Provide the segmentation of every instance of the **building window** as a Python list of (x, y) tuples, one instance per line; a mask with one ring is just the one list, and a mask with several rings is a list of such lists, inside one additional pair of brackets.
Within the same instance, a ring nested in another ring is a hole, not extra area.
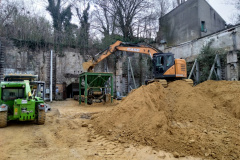
[(205, 21), (201, 21), (201, 32), (205, 32), (206, 33), (207, 32), (206, 25)]

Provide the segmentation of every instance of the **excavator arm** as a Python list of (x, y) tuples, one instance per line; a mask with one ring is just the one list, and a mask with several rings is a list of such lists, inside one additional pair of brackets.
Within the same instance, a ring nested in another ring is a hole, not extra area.
[[(187, 73), (186, 62), (184, 59), (175, 59), (173, 54), (171, 53), (164, 53), (164, 54), (160, 51), (150, 46), (140, 45), (133, 44), (119, 41), (118, 41), (111, 45), (105, 50), (97, 54), (98, 57), (96, 61), (88, 62), (84, 62), (83, 66), (86, 71), (91, 72), (95, 65), (96, 65), (103, 60), (112, 54), (117, 51), (123, 51), (137, 53), (145, 54), (149, 55), (152, 59), (153, 63), (153, 69), (154, 79), (149, 83), (156, 81), (161, 82), (162, 86), (167, 86), (167, 82), (166, 80), (170, 81), (178, 79), (184, 79), (187, 77)], [(188, 80), (187, 82), (192, 85), (193, 81), (192, 80)]]
[(96, 64), (97, 64), (112, 54), (117, 51), (123, 51), (136, 53), (140, 53), (149, 55), (152, 59), (154, 53), (160, 53), (162, 52), (154, 48), (149, 46), (139, 45), (132, 45), (128, 43), (120, 42), (122, 41), (117, 41), (104, 51), (99, 53), (100, 54), (101, 54), (97, 60), (92, 63), (93, 64), (88, 67), (88, 71), (92, 70)]

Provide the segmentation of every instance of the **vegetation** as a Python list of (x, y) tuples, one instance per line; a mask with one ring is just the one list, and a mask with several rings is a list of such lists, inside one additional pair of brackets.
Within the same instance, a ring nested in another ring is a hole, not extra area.
[[(80, 54), (84, 55), (88, 55), (93, 47), (91, 45), (98, 48), (93, 49), (101, 50), (117, 40), (137, 42), (144, 40), (153, 41), (156, 36), (156, 33), (158, 29), (158, 18), (166, 13), (171, 7), (175, 7), (178, 1), (174, 0), (175, 3), (170, 5), (170, 1), (160, 0), (149, 1), (147, 0), (136, 0), (132, 1), (124, 0), (106, 0), (102, 1), (90, 0), (85, 1), (79, 0), (46, 0), (39, 2), (34, 1), (33, 3), (38, 3), (45, 6), (45, 10), (51, 15), (51, 21), (44, 16), (39, 15), (28, 1), (7, 0), (3, 1), (0, 1), (0, 36), (10, 38), (17, 40), (18, 44), (25, 45), (36, 46), (31, 48), (33, 49), (44, 44), (54, 44), (56, 51), (61, 52), (63, 46), (67, 46), (79, 49)], [(22, 40), (24, 43), (18, 43)]]
[[(63, 56), (63, 48), (71, 47), (78, 50), (86, 62), (89, 55), (92, 56), (101, 51), (118, 40), (136, 42), (145, 42), (150, 43), (155, 41), (159, 27), (159, 18), (165, 15), (168, 11), (186, 1), (184, 0), (151, 0), (153, 1), (145, 0), (83, 0), (43, 0), (45, 9), (50, 14), (51, 19), (47, 18), (34, 11), (34, 9), (23, 1), (13, 0), (0, 1), (0, 36), (9, 38), (14, 40), (15, 45), (19, 47), (25, 46), (33, 50), (40, 48), (46, 48), (55, 46), (55, 50), (59, 56)], [(200, 62), (201, 76), (201, 82), (207, 79), (216, 54), (220, 54), (222, 58), (224, 55), (224, 50), (216, 49), (211, 48), (211, 42), (202, 48), (201, 53), (198, 58)], [(141, 83), (145, 77), (141, 76), (149, 73), (148, 77), (151, 77), (152, 64), (150, 59), (144, 55), (140, 55), (137, 60), (132, 62), (137, 77)], [(115, 65), (121, 55), (116, 54), (113, 58), (107, 60)], [(240, 0), (235, 0), (236, 9), (240, 9)], [(142, 66), (147, 64), (151, 67), (146, 70), (144, 66)], [(221, 62), (225, 63), (222, 59)]]
[[(220, 57), (221, 64), (225, 65), (226, 63), (226, 53), (223, 49), (219, 49), (211, 48), (211, 42), (202, 47), (201, 52), (197, 58), (200, 64), (199, 66), (200, 70), (200, 82), (206, 81), (207, 80), (210, 73), (211, 68), (214, 62), (214, 60), (217, 53)], [(212, 79), (216, 80), (218, 78), (214, 75), (216, 74), (213, 74)]]
[(87, 8), (83, 11), (83, 15), (80, 19), (80, 26), (81, 24), (80, 30), (80, 34), (78, 39), (78, 43), (80, 50), (80, 54), (82, 51), (85, 60), (86, 60), (86, 56), (88, 53), (88, 49), (90, 48), (88, 48), (89, 32), (90, 28), (89, 19), (89, 14), (88, 12), (90, 8), (89, 2)]

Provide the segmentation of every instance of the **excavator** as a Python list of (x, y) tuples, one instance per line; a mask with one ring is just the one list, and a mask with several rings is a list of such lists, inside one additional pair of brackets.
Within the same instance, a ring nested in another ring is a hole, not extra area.
[(155, 48), (151, 46), (143, 45), (128, 43), (129, 42), (116, 41), (115, 43), (111, 45), (105, 50), (97, 54), (96, 56), (99, 56), (97, 60), (90, 62), (92, 63), (86, 62), (83, 65), (85, 69), (89, 72), (91, 72), (94, 67), (100, 62), (109, 56), (117, 51), (124, 51), (129, 52), (146, 54), (150, 56), (152, 60), (153, 64), (153, 79), (145, 81), (146, 85), (147, 84), (157, 81), (161, 83), (164, 87), (167, 87), (167, 83), (176, 80), (184, 80), (188, 83), (192, 85), (193, 85), (193, 81), (191, 79), (187, 79), (187, 72), (186, 61), (183, 59), (176, 59), (174, 58), (174, 54), (170, 53), (164, 53)]

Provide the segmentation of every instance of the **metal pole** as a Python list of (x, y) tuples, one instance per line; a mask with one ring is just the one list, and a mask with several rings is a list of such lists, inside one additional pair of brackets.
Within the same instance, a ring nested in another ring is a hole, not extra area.
[(196, 65), (196, 82), (199, 83), (200, 81), (200, 75), (199, 66), (199, 62), (197, 60)]
[(132, 76), (135, 89), (137, 88), (136, 85), (134, 76), (132, 67), (131, 62), (129, 57), (129, 62)]
[(83, 77), (79, 76), (79, 104), (81, 104), (81, 86), (82, 78)]
[(113, 103), (113, 75), (111, 75), (111, 103)]
[(50, 102), (52, 102), (52, 54), (53, 54), (51, 49), (50, 60)]
[[(38, 83), (36, 94), (37, 98), (39, 95), (39, 91), (41, 94), (41, 85), (42, 84)], [(39, 96), (44, 99), (45, 98), (41, 97), (43, 95)]]
[(129, 88), (130, 82), (130, 65), (128, 61), (128, 82), (127, 80), (128, 86), (127, 84), (128, 88), (128, 94), (130, 91), (130, 86)]
[(195, 59), (195, 61), (190, 73), (188, 79), (190, 79), (192, 75), (197, 62), (197, 59)]
[(215, 67), (215, 64), (217, 60), (218, 56), (218, 54), (216, 54), (214, 61), (214, 62), (210, 71), (210, 73), (208, 79), (209, 81), (211, 78), (212, 74)]
[(45, 83), (44, 81), (42, 88), (43, 86), (42, 90), (43, 88), (43, 98), (45, 101), (45, 94), (46, 94), (45, 90), (46, 86), (45, 88)]
[(84, 92), (85, 104), (87, 104), (87, 95), (88, 89), (87, 78), (87, 74), (85, 72), (85, 87), (84, 85), (85, 91)]
[(215, 74), (217, 80), (219, 80), (219, 78), (215, 69), (213, 71)]
[(219, 80), (222, 80), (221, 71), (221, 65), (220, 56), (218, 56), (217, 61), (217, 73)]
[(238, 50), (237, 49), (237, 47), (236, 34), (238, 32), (235, 31), (233, 32), (232, 32), (233, 46), (234, 51)]

